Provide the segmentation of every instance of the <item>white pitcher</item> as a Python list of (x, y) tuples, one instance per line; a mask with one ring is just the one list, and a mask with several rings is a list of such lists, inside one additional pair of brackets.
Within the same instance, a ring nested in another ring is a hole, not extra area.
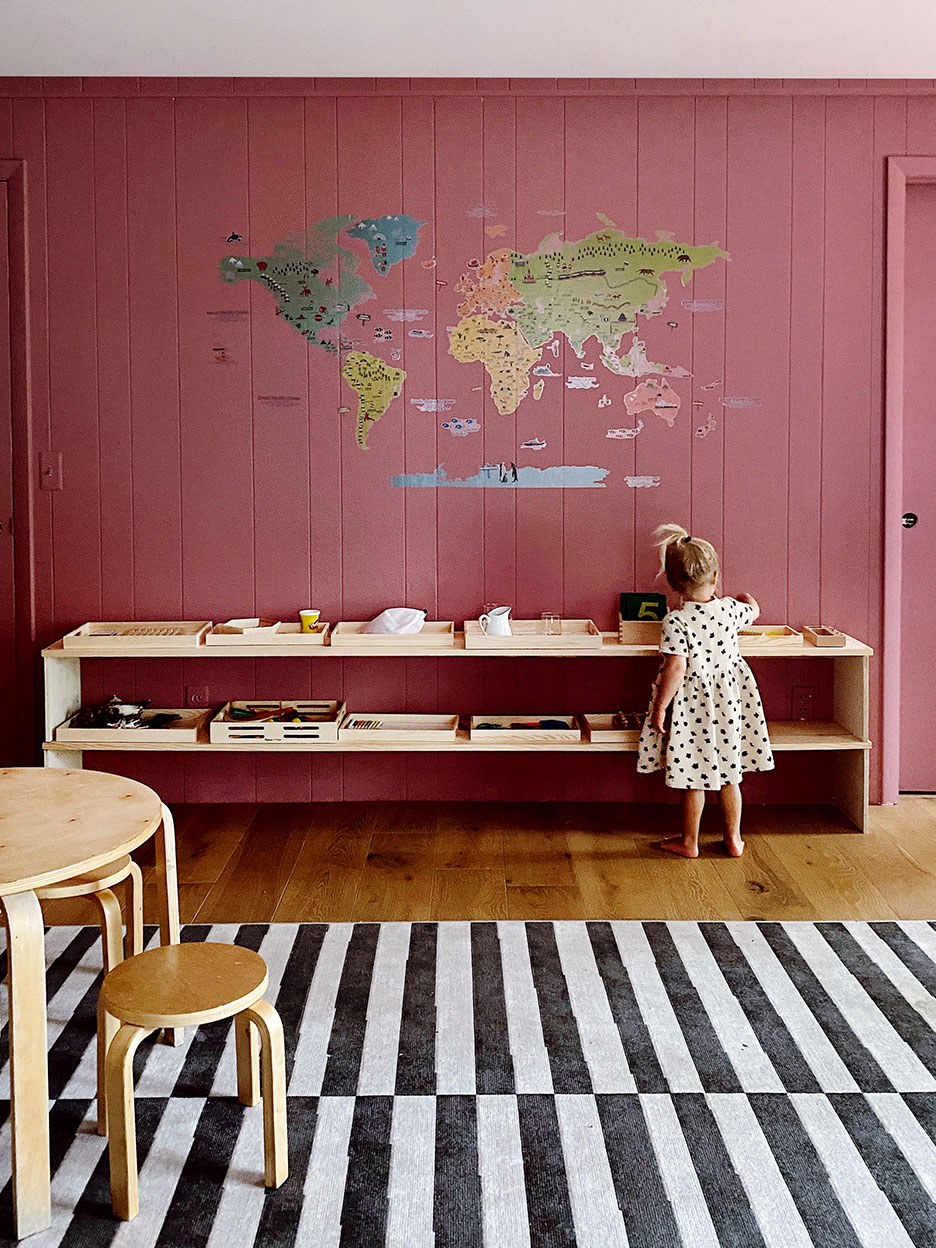
[(483, 633), (491, 635), (511, 635), (511, 629), (509, 616), (511, 608), (507, 606), (499, 606), (494, 608), (489, 612), (481, 615), (478, 621)]

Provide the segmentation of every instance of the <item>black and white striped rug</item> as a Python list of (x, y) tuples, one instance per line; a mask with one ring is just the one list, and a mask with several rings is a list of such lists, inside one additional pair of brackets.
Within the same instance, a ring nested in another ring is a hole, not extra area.
[[(129, 1225), (110, 1216), (105, 1143), (93, 1133), (94, 1021), (101, 941), (93, 928), (51, 928), (47, 935), (54, 1226), (29, 1240), (31, 1247), (212, 1248), (554, 1248), (716, 1248), (889, 1248), (936, 1244), (936, 934), (930, 923), (653, 923), (597, 922), (477, 922), (187, 927), (183, 939), (231, 941), (259, 950), (271, 968), (270, 992), (286, 1025), (291, 1177), (277, 1193), (263, 1190), (260, 1109), (246, 1110), (235, 1100), (233, 1037), (228, 1022), (188, 1032), (182, 1048), (146, 1043), (137, 1058), (141, 1214)], [(0, 1131), (0, 1183), (10, 1175), (10, 1135), (8, 1121)], [(9, 1181), (0, 1196), (0, 1232), (11, 1227)]]

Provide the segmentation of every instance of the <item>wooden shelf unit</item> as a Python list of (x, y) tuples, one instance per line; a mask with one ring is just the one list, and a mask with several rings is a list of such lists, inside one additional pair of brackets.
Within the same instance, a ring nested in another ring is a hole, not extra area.
[[(60, 640), (43, 651), (45, 682), (45, 727), (44, 760), (46, 766), (81, 769), (84, 753), (99, 750), (197, 752), (352, 752), (371, 751), (472, 753), (477, 752), (636, 752), (636, 742), (599, 742), (579, 741), (520, 744), (471, 740), (464, 724), (454, 738), (437, 742), (211, 743), (204, 732), (200, 741), (175, 744), (129, 742), (78, 746), (53, 740), (55, 728), (81, 708), (81, 658), (174, 658), (283, 657), (283, 647), (251, 646), (144, 648), (125, 643), (107, 650), (64, 647)], [(834, 663), (833, 721), (780, 721), (769, 724), (773, 751), (821, 751), (833, 754), (836, 805), (860, 832), (867, 830), (869, 787), (869, 665), (872, 648), (848, 636), (843, 647), (818, 648), (799, 639), (741, 640), (741, 654), (747, 658), (817, 658)], [(397, 657), (460, 657), (487, 661), (505, 658), (569, 659), (594, 658), (649, 658), (659, 654), (656, 646), (619, 644), (617, 633), (603, 633), (601, 649), (557, 651), (524, 649), (466, 650), (462, 631), (455, 633), (455, 645), (429, 649), (403, 646), (388, 653), (371, 647), (314, 645), (290, 647), (290, 657), (371, 657), (385, 660)]]

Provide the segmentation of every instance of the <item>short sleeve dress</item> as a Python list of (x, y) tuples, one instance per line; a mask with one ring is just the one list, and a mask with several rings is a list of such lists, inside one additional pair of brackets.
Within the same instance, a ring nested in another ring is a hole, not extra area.
[[(665, 784), (671, 788), (716, 790), (739, 781), (747, 771), (769, 771), (775, 766), (762, 705), (753, 673), (739, 653), (737, 630), (753, 622), (754, 608), (730, 598), (715, 598), (705, 603), (686, 601), (681, 609), (669, 613), (663, 621), (660, 654), (683, 655), (687, 660), (686, 674), (672, 701), (669, 733), (663, 737), (652, 729), (648, 715), (639, 740), (637, 772), (665, 771)], [(661, 677), (659, 673), (652, 688), (654, 696)]]

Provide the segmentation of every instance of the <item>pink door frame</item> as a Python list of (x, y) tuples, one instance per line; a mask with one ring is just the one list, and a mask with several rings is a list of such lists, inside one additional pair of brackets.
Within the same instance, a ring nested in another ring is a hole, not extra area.
[(18, 737), (18, 762), (25, 764), (37, 761), (34, 733), (36, 704), (41, 697), (36, 649), (35, 577), (36, 564), (33, 551), (33, 527), (35, 476), (30, 467), (37, 462), (30, 395), (29, 279), (27, 249), (28, 212), (26, 162), (20, 159), (0, 158), (0, 180), (7, 184), (11, 325), (10, 330), (12, 411), (16, 610), (17, 715), (21, 728)]
[(936, 156), (892, 156), (888, 160), (885, 374), (883, 568), (882, 733), (883, 803), (897, 802), (899, 791), (900, 727), (902, 528), (900, 519), (903, 506), (904, 353), (905, 328), (906, 190), (908, 184), (936, 184)]

